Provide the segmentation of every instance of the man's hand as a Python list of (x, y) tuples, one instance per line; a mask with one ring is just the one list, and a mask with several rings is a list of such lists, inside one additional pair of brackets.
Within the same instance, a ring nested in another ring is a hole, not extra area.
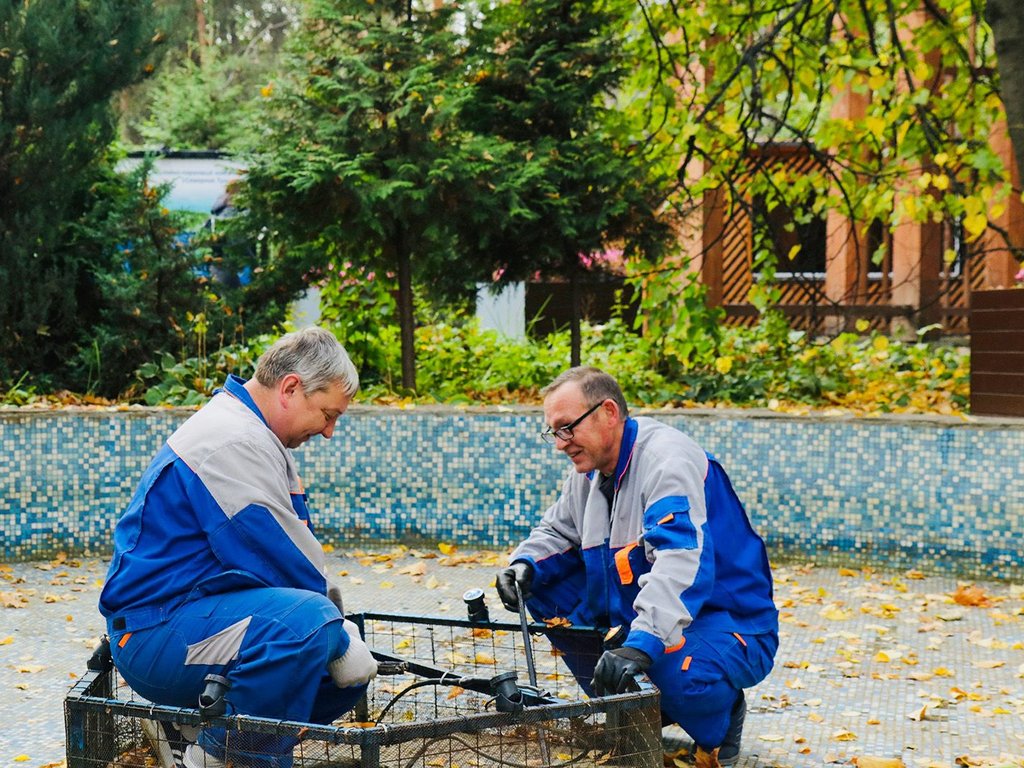
[(356, 623), (346, 619), (342, 624), (349, 637), (350, 643), (345, 653), (341, 656), (328, 664), (328, 669), (335, 684), (340, 688), (344, 688), (360, 685), (365, 685), (377, 675), (377, 663), (366, 645), (361, 638)]
[(519, 603), (515, 587), (518, 582), (524, 600), (532, 595), (530, 589), (533, 579), (533, 567), (528, 563), (521, 560), (512, 564), (513, 565), (497, 574), (496, 585), (499, 598), (506, 609), (513, 612), (519, 612)]
[(604, 652), (598, 661), (594, 671), (593, 682), (595, 693), (599, 696), (621, 693), (627, 690), (630, 683), (635, 675), (644, 672), (650, 667), (652, 660), (644, 651), (626, 646), (613, 650)]

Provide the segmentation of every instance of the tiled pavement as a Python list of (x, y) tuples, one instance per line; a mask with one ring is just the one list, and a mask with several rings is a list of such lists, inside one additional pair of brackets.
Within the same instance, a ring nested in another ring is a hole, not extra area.
[[(1024, 587), (1001, 582), (962, 584), (951, 578), (787, 564), (775, 568), (777, 601), (782, 615), (782, 641), (773, 675), (748, 693), (749, 706), (741, 766), (869, 765), (867, 758), (900, 758), (906, 766), (1024, 766)], [(106, 567), (98, 558), (66, 559), (47, 562), (0, 564), (0, 767), (61, 766), (64, 756), (62, 701), (67, 688), (82, 671), (103, 626), (95, 605)], [(489, 587), (505, 556), (494, 552), (382, 549), (329, 553), (329, 565), (344, 589), (347, 609), (464, 617), (463, 592), (472, 587), (485, 587), (493, 619), (516, 620), (501, 608)]]

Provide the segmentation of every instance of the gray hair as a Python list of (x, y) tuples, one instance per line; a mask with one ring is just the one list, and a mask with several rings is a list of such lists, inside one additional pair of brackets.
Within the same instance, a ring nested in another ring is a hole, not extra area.
[(288, 374), (295, 374), (301, 379), (305, 393), (310, 394), (326, 390), (335, 382), (340, 382), (346, 396), (352, 397), (360, 387), (358, 374), (345, 349), (330, 331), (317, 327), (309, 327), (280, 337), (259, 359), (253, 377), (264, 387), (273, 387)]
[(567, 369), (539, 392), (543, 398), (568, 383), (577, 383), (588, 405), (592, 406), (607, 399), (612, 399), (618, 406), (623, 419), (628, 418), (628, 407), (620, 386), (614, 377), (597, 368), (589, 366), (579, 366)]

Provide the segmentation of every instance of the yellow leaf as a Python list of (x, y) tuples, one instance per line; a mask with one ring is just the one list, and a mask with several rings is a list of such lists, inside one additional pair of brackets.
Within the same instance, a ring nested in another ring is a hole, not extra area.
[(334, 546), (328, 543), (329, 544), (324, 544), (323, 543), (322, 548), (325, 553), (332, 553), (334, 550)]
[(847, 730), (841, 730), (834, 733), (830, 736), (830, 739), (836, 741), (853, 741), (857, 739), (857, 735), (852, 732)]
[(13, 758), (14, 762), (26, 762), (31, 759), (28, 755), (22, 754)]
[(451, 555), (457, 551), (456, 545), (443, 542), (438, 543), (438, 548), (441, 553), (445, 555)]
[(971, 240), (975, 239), (983, 233), (988, 224), (988, 219), (985, 214), (981, 212), (964, 217), (963, 224), (968, 233), (968, 239)]
[(836, 605), (832, 605), (819, 612), (822, 617), (832, 621), (842, 621), (849, 620), (853, 615), (852, 610), (844, 609), (840, 606)]
[(995, 669), (1004, 666), (1005, 661), (1001, 660), (985, 660), (973, 662), (973, 666), (980, 669)]
[(394, 583), (387, 581), (383, 581), (378, 585), (382, 589), (390, 589), (395, 587)]
[(496, 664), (495, 658), (486, 653), (482, 652), (477, 652), (474, 658), (475, 663), (481, 665), (492, 665)]
[(714, 365), (718, 373), (723, 374), (723, 375), (729, 373), (733, 364), (733, 358), (729, 356), (723, 356), (717, 358)]
[(853, 764), (859, 768), (905, 768), (904, 762), (898, 758), (884, 758), (868, 756), (859, 756), (852, 759)]
[(0, 640), (0, 645), (8, 645), (12, 644), (14, 639), (13, 636), (8, 636)]

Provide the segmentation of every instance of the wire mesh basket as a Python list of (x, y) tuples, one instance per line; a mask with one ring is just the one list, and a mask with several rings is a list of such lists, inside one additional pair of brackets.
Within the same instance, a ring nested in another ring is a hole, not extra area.
[(161, 743), (151, 724), (158, 720), (192, 734), (204, 726), (219, 725), (228, 729), (228, 764), (232, 733), (257, 733), (294, 738), (293, 765), (298, 768), (457, 766), (461, 768), (541, 768), (568, 765), (662, 766), (659, 694), (652, 685), (641, 683), (637, 691), (602, 697), (587, 697), (555, 646), (592, 647), (595, 655), (601, 651), (597, 630), (530, 624), (530, 648), (519, 625), (373, 613), (349, 616), (358, 624), (381, 669), (357, 707), (330, 726), (237, 715), (205, 719), (198, 709), (154, 705), (137, 697), (112, 668), (92, 669), (73, 686), (65, 701), (68, 768), (149, 768), (166, 764), (173, 745)]

